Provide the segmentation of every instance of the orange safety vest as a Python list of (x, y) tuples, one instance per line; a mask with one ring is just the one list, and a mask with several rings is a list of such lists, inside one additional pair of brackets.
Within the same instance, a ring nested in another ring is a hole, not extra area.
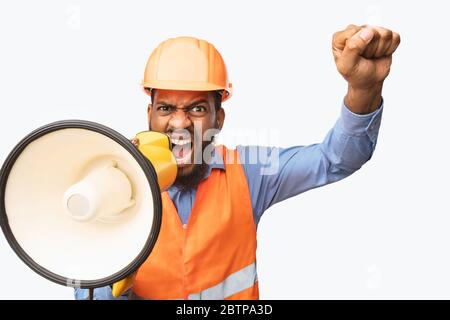
[(222, 146), (217, 149), (224, 156), (225, 170), (212, 170), (210, 176), (198, 185), (195, 201), (187, 225), (182, 225), (176, 209), (167, 192), (162, 193), (163, 214), (161, 227), (158, 239), (152, 252), (149, 257), (140, 268), (136, 276), (132, 296), (147, 299), (259, 299), (259, 294), (256, 267), (256, 227), (254, 221), (249, 189), (243, 168), (240, 163), (237, 150), (229, 150)]

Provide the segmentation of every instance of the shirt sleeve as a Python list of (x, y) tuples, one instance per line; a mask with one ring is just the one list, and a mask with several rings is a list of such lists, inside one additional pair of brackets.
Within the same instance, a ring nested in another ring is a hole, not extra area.
[[(112, 291), (110, 286), (104, 286), (106, 287), (95, 288), (94, 291), (94, 295), (93, 300), (128, 300), (128, 295), (127, 297), (128, 292), (117, 298), (116, 299), (113, 295), (112, 297)], [(76, 300), (88, 300), (89, 298), (89, 291), (90, 290), (86, 289), (75, 288), (74, 291), (74, 296)]]
[(352, 174), (371, 158), (375, 148), (381, 121), (383, 106), (383, 101), (379, 108), (370, 114), (361, 115), (351, 112), (343, 102), (340, 117), (321, 143), (304, 146), (297, 146), (286, 148), (255, 146), (237, 146), (238, 151), (248, 182), (253, 209), (254, 219), (257, 225), (264, 211), (274, 204), (281, 201), (311, 189), (338, 181)]

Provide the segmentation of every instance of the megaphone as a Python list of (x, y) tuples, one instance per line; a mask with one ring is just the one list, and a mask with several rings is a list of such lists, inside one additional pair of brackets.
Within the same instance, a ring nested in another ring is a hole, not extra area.
[(176, 162), (171, 150), (168, 136), (155, 132), (147, 131), (136, 134), (139, 147), (111, 128), (92, 122), (80, 120), (66, 120), (52, 123), (35, 130), (18, 143), (6, 159), (0, 172), (0, 225), (10, 246), (25, 264), (40, 275), (56, 283), (67, 286), (83, 288), (94, 288), (113, 284), (132, 275), (149, 256), (157, 239), (161, 223), (162, 212), (161, 193), (174, 182), (177, 172)]

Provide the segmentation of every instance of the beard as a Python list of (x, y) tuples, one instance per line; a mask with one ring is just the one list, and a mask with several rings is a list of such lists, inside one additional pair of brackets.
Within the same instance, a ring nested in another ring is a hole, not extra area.
[[(182, 191), (186, 191), (197, 188), (198, 184), (204, 179), (207, 172), (209, 168), (209, 163), (205, 162), (205, 160), (202, 156), (202, 161), (200, 164), (193, 164), (193, 168), (190, 172), (183, 174), (178, 174), (175, 181), (173, 185)], [(201, 146), (202, 152), (203, 156), (205, 150), (209, 145), (213, 146), (214, 137), (211, 141), (204, 141)]]
[(182, 191), (187, 191), (196, 188), (200, 182), (204, 179), (206, 174), (208, 170), (209, 165), (203, 162), (200, 164), (195, 164), (193, 170), (189, 173), (185, 175), (177, 175), (174, 185), (177, 188)]

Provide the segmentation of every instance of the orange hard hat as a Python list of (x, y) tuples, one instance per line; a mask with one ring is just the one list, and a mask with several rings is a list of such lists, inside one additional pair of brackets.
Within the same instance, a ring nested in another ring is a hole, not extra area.
[(161, 43), (152, 53), (147, 62), (142, 85), (148, 93), (153, 89), (187, 90), (198, 91), (212, 91), (219, 90), (223, 92), (222, 97), (222, 102), (228, 99), (232, 93), (232, 85), (228, 80), (227, 70), (224, 62), (220, 54), (213, 45), (206, 41), (191, 37), (179, 37), (169, 39)]

